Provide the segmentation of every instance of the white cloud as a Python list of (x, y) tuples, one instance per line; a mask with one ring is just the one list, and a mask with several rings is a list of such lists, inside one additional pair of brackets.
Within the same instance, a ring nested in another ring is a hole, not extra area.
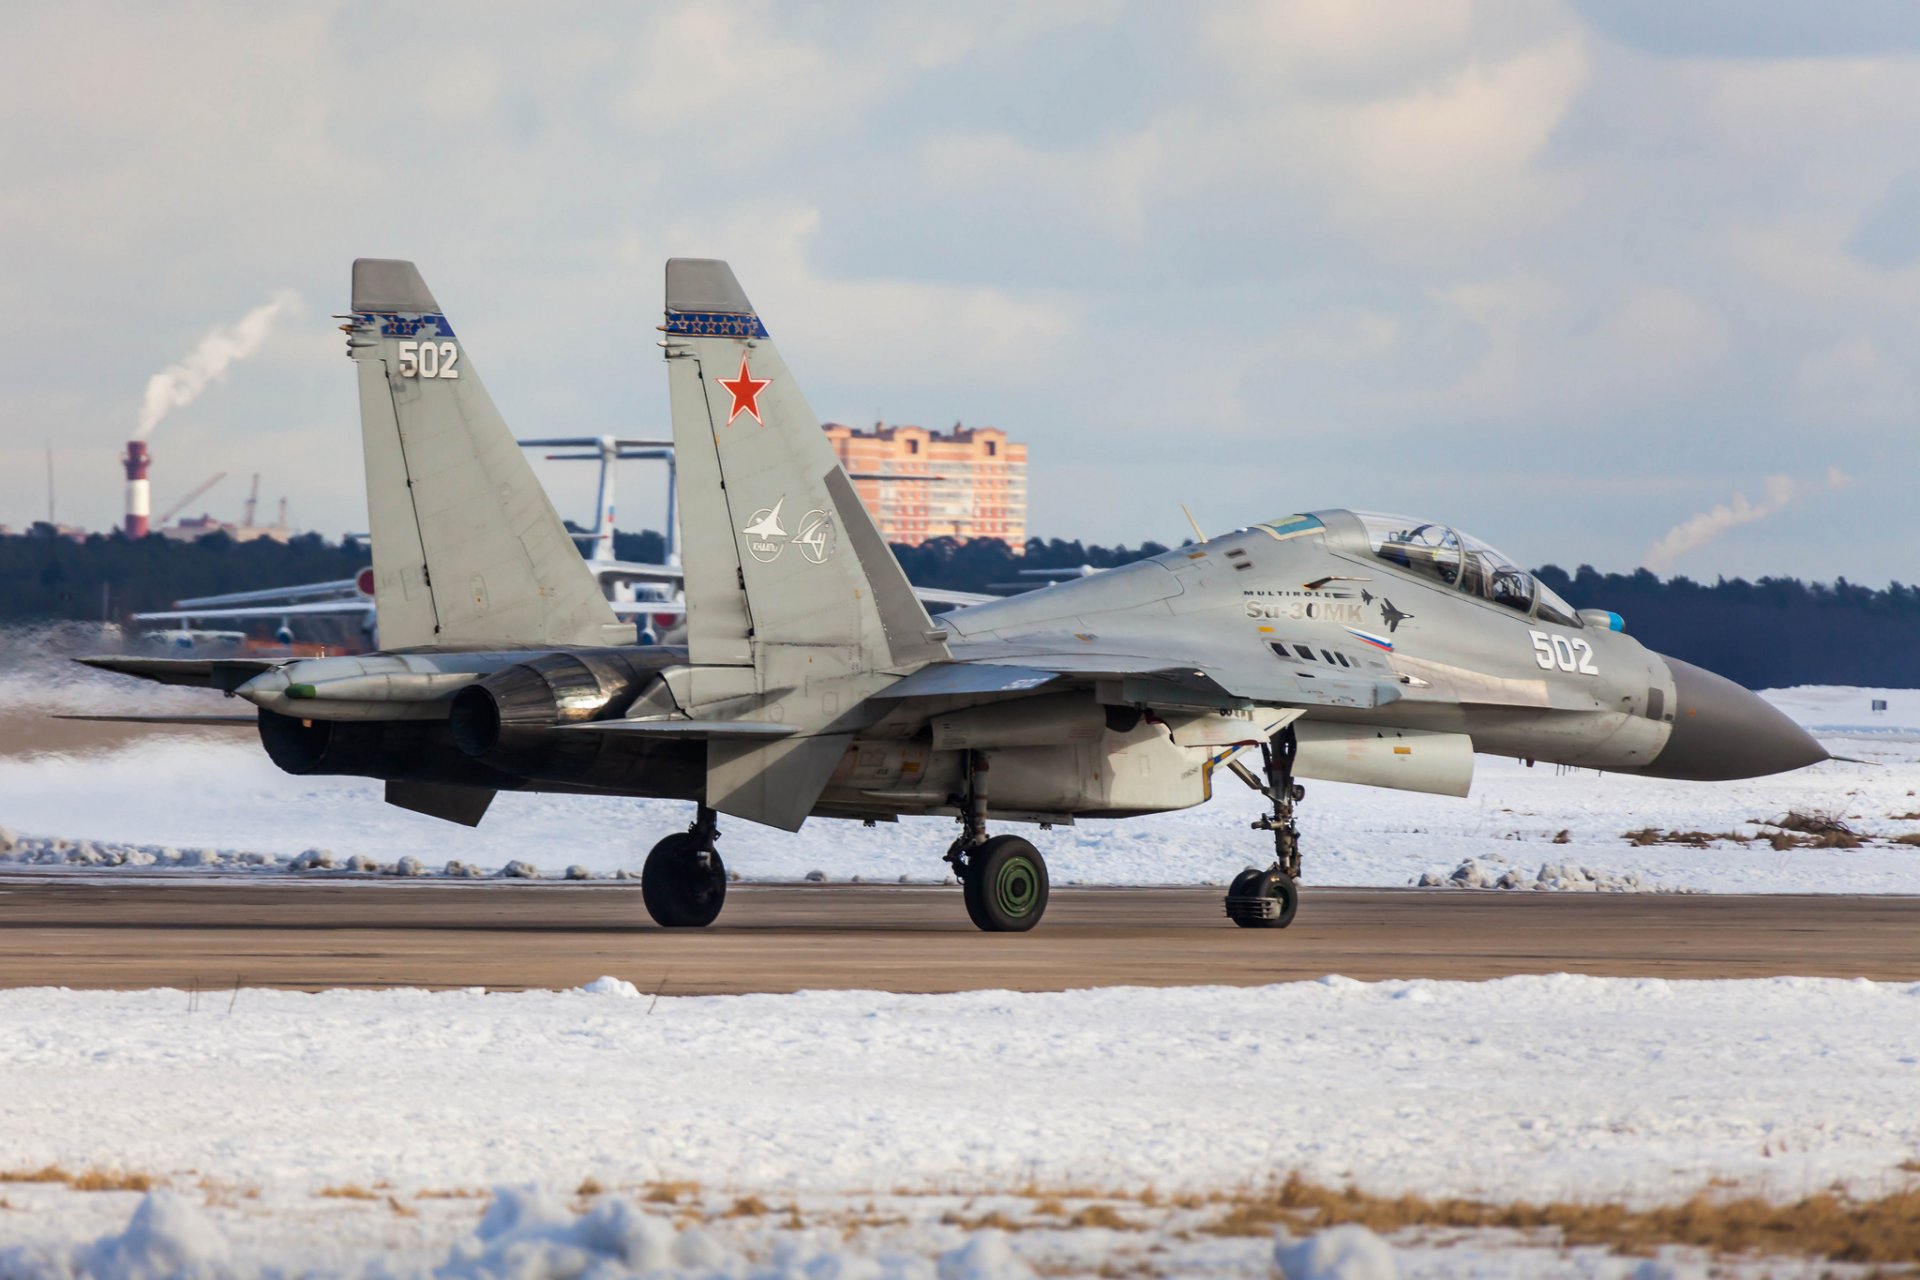
[[(1014, 384), (1051, 365), (1080, 327), (1076, 309), (1064, 299), (1041, 292), (1017, 293), (997, 288), (871, 277), (847, 277), (823, 273), (814, 264), (811, 250), (822, 228), (822, 212), (816, 207), (786, 205), (743, 209), (722, 218), (669, 229), (662, 239), (679, 253), (708, 252), (729, 258), (744, 288), (777, 336), (793, 332), (822, 362), (822, 372), (839, 379), (886, 379), (931, 366), (943, 377), (989, 377)], [(795, 362), (791, 349), (786, 354), (804, 384), (809, 377), (807, 364)], [(648, 260), (661, 261), (667, 255), (656, 249)]]
[[(707, 252), (733, 259), (822, 411), (1001, 421), (1029, 432), (1040, 531), (1137, 540), (1130, 504), (1077, 479), (1099, 472), (1268, 506), (1306, 444), (1328, 489), (1474, 508), (1490, 527), (1518, 527), (1560, 473), (1580, 471), (1537, 555), (1625, 563), (1670, 519), (1660, 481), (1722, 468), (1729, 422), (1753, 470), (1803, 475), (1810, 441), (1845, 435), (1863, 494), (1810, 537), (1722, 539), (1760, 571), (1893, 575), (1911, 538), (1842, 527), (1905, 509), (1894, 478), (1914, 470), (1920, 260), (1856, 252), (1862, 221), (1887, 208), (1920, 134), (1920, 61), (1904, 50), (1847, 59), (1661, 56), (1591, 31), (1569, 5), (1463, 0), (1232, 0), (1175, 10), (1110, 3), (793, 7), (748, 0), (719, 6), (541, 11), (478, 7), (451, 31), (434, 11), (395, 10), (373, 42), (357, 17), (332, 9), (24, 8), (1, 45), (0, 285), (15, 302), (0, 350), (0, 416), (18, 443), (60, 437), (64, 515), (105, 525), (119, 509), (116, 457), (147, 376), (280, 285), (338, 310), (354, 255), (415, 256), (474, 343), (489, 386), (514, 424), (556, 432), (658, 423), (664, 400), (650, 355), (662, 257)], [(352, 388), (331, 333), (291, 323), (229, 384), (162, 428), (161, 494), (214, 470), (299, 468), (294, 511), (332, 531), (361, 521)], [(44, 484), (32, 449), (0, 471), (0, 518), (16, 524), (44, 510)], [(1199, 436), (1233, 438), (1235, 453), (1169, 446)], [(1513, 482), (1478, 486), (1490, 463)]]
[(1372, 85), (1419, 74), (1466, 48), (1474, 11), (1470, 0), (1245, 0), (1213, 9), (1201, 24), (1210, 51), (1260, 93), (1281, 83), (1336, 88), (1358, 83)]

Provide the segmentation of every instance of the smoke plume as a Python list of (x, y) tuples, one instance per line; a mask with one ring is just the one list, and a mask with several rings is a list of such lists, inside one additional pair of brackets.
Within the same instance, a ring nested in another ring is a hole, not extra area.
[(300, 299), (292, 292), (283, 290), (230, 326), (217, 327), (206, 334), (188, 355), (150, 378), (146, 388), (134, 438), (144, 441), (171, 410), (186, 406), (198, 398), (211, 383), (223, 379), (233, 364), (254, 354), (269, 335), (277, 319), (298, 307)]
[(1743, 494), (1736, 494), (1730, 502), (1717, 505), (1675, 526), (1653, 544), (1643, 559), (1644, 566), (1655, 573), (1666, 573), (1677, 559), (1714, 541), (1731, 529), (1765, 519), (1787, 508), (1798, 494), (1813, 491), (1842, 489), (1851, 483), (1851, 478), (1837, 468), (1829, 468), (1824, 478), (1809, 482), (1782, 475), (1766, 477), (1763, 482), (1763, 497), (1758, 501), (1751, 501)]

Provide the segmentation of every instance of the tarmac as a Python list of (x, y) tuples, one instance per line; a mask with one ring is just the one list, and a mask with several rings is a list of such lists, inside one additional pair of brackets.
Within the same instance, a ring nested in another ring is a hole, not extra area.
[(1920, 981), (1920, 898), (1619, 894), (1305, 887), (1296, 921), (1286, 930), (1240, 930), (1223, 917), (1220, 888), (1056, 888), (1044, 921), (1029, 934), (981, 934), (968, 923), (957, 887), (734, 884), (719, 923), (705, 930), (660, 930), (647, 919), (637, 882), (411, 881), (306, 877), (117, 875), (87, 878), (27, 873), (0, 877), (0, 987), (145, 988), (569, 988), (611, 974), (650, 992), (680, 995), (843, 989), (938, 992), (980, 989), (1054, 990), (1113, 985), (1254, 985), (1340, 974), (1359, 979), (1483, 979), (1545, 973), (1696, 979), (1797, 975)]

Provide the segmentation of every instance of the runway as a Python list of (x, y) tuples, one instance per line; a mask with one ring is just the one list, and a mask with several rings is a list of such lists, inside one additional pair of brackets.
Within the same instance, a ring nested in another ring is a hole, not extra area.
[(1028, 935), (982, 935), (967, 922), (957, 888), (856, 885), (734, 885), (720, 923), (705, 931), (662, 931), (647, 920), (636, 884), (129, 877), (87, 880), (0, 877), (0, 986), (229, 988), (236, 985), (301, 989), (402, 987), (568, 988), (609, 973), (653, 992), (701, 994), (864, 988), (920, 993), (995, 988), (1046, 990), (1109, 985), (1260, 984), (1317, 977), (1478, 979), (1555, 972), (1682, 979), (1794, 975), (1920, 980), (1920, 898), (1619, 895), (1308, 888), (1294, 926), (1282, 931), (1237, 929), (1223, 918), (1219, 888), (1055, 889), (1045, 921)]

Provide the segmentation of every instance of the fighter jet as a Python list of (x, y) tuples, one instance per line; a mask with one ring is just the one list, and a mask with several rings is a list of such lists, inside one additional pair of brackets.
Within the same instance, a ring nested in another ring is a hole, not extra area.
[[(1476, 751), (1679, 780), (1733, 779), (1792, 769), (1828, 758), (1817, 742), (1765, 701), (1720, 676), (1645, 649), (1608, 612), (1574, 609), (1502, 554), (1446, 524), (1335, 509), (1272, 518), (1139, 562), (930, 618), (863, 506), (755, 308), (724, 261), (669, 261), (662, 341), (681, 491), (687, 643), (639, 647), (632, 624), (617, 619), (490, 400), (454, 327), (411, 262), (358, 260), (344, 330), (358, 379), (382, 653), (318, 659), (86, 658), (94, 666), (242, 698), (268, 755), (287, 772), (382, 778), (389, 804), (476, 825), (499, 790), (662, 797), (686, 801), (693, 821), (652, 846), (641, 875), (645, 908), (663, 927), (705, 927), (721, 914), (728, 878), (717, 845), (723, 816), (792, 831), (811, 819), (878, 822), (909, 815), (948, 815), (959, 830), (945, 851), (972, 921), (984, 931), (1026, 931), (1043, 918), (1050, 886), (1036, 844), (994, 826), (1121, 819), (1202, 805), (1227, 773), (1265, 797), (1273, 864), (1241, 873), (1225, 894), (1224, 913), (1241, 927), (1286, 927), (1299, 904), (1301, 778), (1460, 796), (1470, 789)], [(1370, 602), (1399, 601), (1381, 623)]]

